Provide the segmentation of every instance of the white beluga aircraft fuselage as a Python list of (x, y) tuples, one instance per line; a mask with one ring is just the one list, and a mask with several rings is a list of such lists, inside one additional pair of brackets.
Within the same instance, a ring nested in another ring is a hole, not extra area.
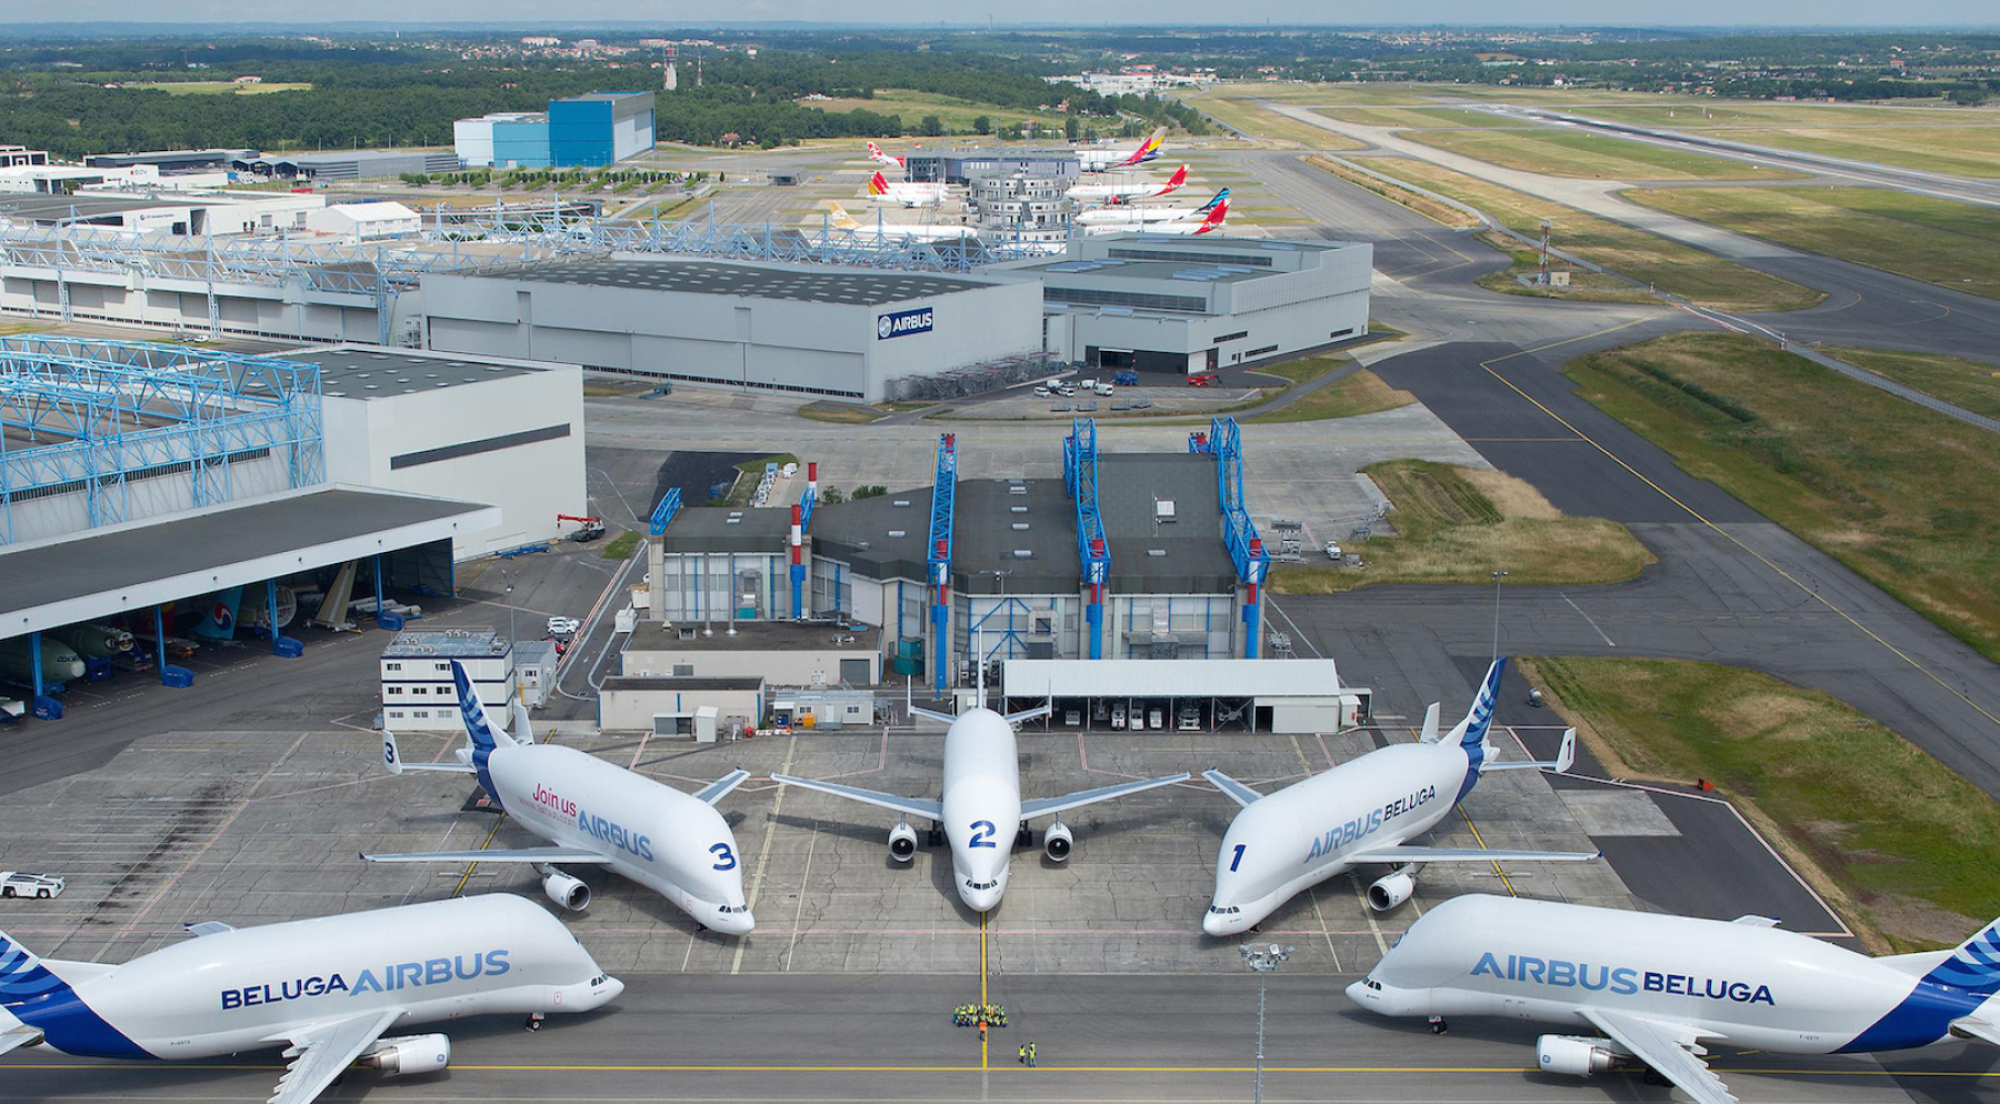
[(1781, 930), (1771, 919), (1746, 916), (1730, 922), (1471, 894), (1440, 903), (1416, 921), (1365, 979), (1350, 986), (1346, 994), (1363, 1009), (1390, 1016), (1479, 1015), (1546, 1022), (1590, 1033), (1581, 1036), (1545, 1035), (1538, 1040), (1538, 1066), (1545, 1072), (1585, 1076), (1635, 1064), (1647, 1066), (1701, 1104), (1733, 1104), (1735, 1097), (1701, 1059), (1710, 1043), (1789, 1054), (1865, 1053), (1921, 1047), (1955, 1037), (2000, 1044), (2000, 1018), (1991, 999), (2000, 989), (2000, 920), (1953, 950), (1872, 958), (1807, 936)]
[(1496, 763), (1487, 740), (1506, 660), (1493, 662), (1466, 718), (1440, 739), (1436, 704), (1427, 713), (1422, 743), (1389, 745), (1265, 796), (1216, 770), (1204, 776), (1243, 806), (1226, 832), (1217, 861), (1214, 898), (1202, 924), (1206, 934), (1221, 937), (1246, 932), (1303, 890), (1363, 864), (1392, 864), (1399, 868), (1371, 884), (1367, 895), (1370, 906), (1382, 912), (1400, 905), (1413, 891), (1416, 868), (1426, 862), (1587, 861), (1600, 857), (1596, 852), (1558, 853), (1420, 847), (1406, 843), (1429, 831), (1453, 811), (1485, 771), (1513, 769), (1568, 769), (1574, 756), (1574, 730), (1567, 732), (1557, 761)]
[(739, 770), (691, 795), (573, 748), (533, 744), (525, 708), (515, 707), (517, 737), (494, 728), (462, 667), (454, 660), (452, 670), (469, 743), (456, 764), (409, 764), (402, 760), (393, 734), (384, 734), (384, 763), (393, 772), (437, 770), (473, 774), (491, 799), (519, 825), (555, 846), (542, 848), (455, 851), (400, 854), (363, 853), (364, 860), (375, 862), (513, 863), (534, 865), (543, 876), (544, 893), (567, 909), (580, 910), (589, 905), (589, 889), (582, 881), (560, 871), (558, 864), (601, 865), (660, 894), (709, 929), (729, 935), (747, 934), (755, 925), (744, 896), (739, 858), (733, 833), (713, 804), (749, 777)]
[(623, 992), (564, 926), (541, 907), (518, 896), (493, 894), (242, 929), (212, 922), (189, 926), (197, 936), (117, 965), (43, 960), (0, 934), (0, 1052), (38, 1043), (70, 1055), (122, 1059), (197, 1059), (284, 1047), (290, 1066), (272, 1099), (277, 1104), (307, 1104), (358, 1060), (396, 1075), (439, 1071), (449, 1063), (450, 1041), (442, 1034), (383, 1038), (391, 1028), (479, 1015), (590, 1011), (603, 1006)]
[(944, 739), (941, 798), (935, 800), (912, 798), (774, 773), (774, 780), (893, 810), (904, 817), (891, 830), (888, 843), (891, 855), (899, 863), (913, 860), (919, 839), (907, 817), (928, 818), (950, 847), (954, 887), (967, 908), (983, 913), (1000, 905), (1008, 882), (1010, 856), (1018, 841), (1027, 836), (1027, 821), (1044, 816), (1057, 817), (1045, 835), (1045, 853), (1056, 862), (1067, 861), (1073, 846), (1073, 833), (1059, 818), (1067, 810), (1187, 780), (1186, 773), (1081, 791), (1056, 798), (1022, 801), (1015, 725), (1029, 718), (1047, 715), (1047, 706), (1015, 714), (1003, 714), (980, 706), (955, 717), (916, 708), (912, 713), (949, 724)]

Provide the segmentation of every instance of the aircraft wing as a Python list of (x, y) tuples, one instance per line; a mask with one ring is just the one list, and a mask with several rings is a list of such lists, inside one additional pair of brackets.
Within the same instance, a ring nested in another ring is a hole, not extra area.
[(693, 796), (700, 800), (713, 805), (752, 776), (748, 771), (738, 769), (697, 791)]
[[(1974, 1039), (1994, 1045), (2000, 1045), (2000, 1026), (1978, 1017), (1962, 1017), (1951, 1022), (1948, 1027), (1951, 1034), (1958, 1037)], [(0, 1047), (4, 1047), (4, 1037), (0, 1037)]]
[(1204, 772), (1203, 777), (1219, 790), (1242, 806), (1247, 807), (1263, 796), (1248, 786), (1215, 769)]
[(362, 861), (382, 863), (536, 863), (609, 864), (613, 861), (607, 854), (570, 847), (543, 847), (512, 850), (470, 850), (415, 853), (360, 853)]
[(1607, 1036), (1699, 1104), (1737, 1104), (1737, 1098), (1729, 1092), (1724, 1082), (1697, 1055), (1703, 1052), (1698, 1042), (1700, 1033), (1690, 1026), (1652, 1020), (1619, 1012), (1583, 1007), (1579, 1012)]
[(1357, 864), (1372, 863), (1399, 863), (1474, 862), (1573, 862), (1592, 861), (1602, 857), (1602, 852), (1546, 852), (1474, 849), (1452, 849), (1402, 845), (1394, 845), (1375, 848), (1349, 857), (1349, 861)]
[(1080, 791), (1058, 797), (1023, 802), (1020, 813), (1023, 819), (1058, 813), (1072, 809), (1188, 780), (1191, 776), (1186, 772), (1174, 775)]
[(375, 1014), (322, 1023), (289, 1032), (277, 1037), (291, 1043), (283, 1053), (290, 1062), (268, 1104), (310, 1104), (365, 1051), (371, 1046), (400, 1014), (398, 1009)]
[(230, 932), (236, 930), (233, 926), (221, 921), (205, 921), (184, 924), (184, 930), (194, 937), (200, 937)]
[(876, 791), (773, 773), (772, 778), (782, 784), (798, 786), (898, 812), (905, 815), (943, 820), (942, 801), (908, 798)]

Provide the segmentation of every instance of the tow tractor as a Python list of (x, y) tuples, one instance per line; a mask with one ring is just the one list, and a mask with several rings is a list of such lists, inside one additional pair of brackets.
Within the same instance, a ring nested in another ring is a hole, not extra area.
[(558, 514), (558, 523), (570, 521), (579, 523), (579, 528), (569, 534), (569, 539), (581, 543), (595, 540), (605, 535), (606, 527), (601, 518), (584, 516), (564, 515)]

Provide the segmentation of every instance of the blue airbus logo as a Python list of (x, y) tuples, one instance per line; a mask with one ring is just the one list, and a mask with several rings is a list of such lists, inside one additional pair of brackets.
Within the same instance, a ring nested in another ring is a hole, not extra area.
[(443, 984), (455, 980), (470, 980), (483, 976), (499, 976), (510, 972), (509, 950), (497, 950), (386, 965), (379, 970), (364, 967), (351, 983), (340, 972), (220, 990), (220, 1008), (229, 1010), (342, 993), (353, 995)]
[(629, 830), (623, 826), (600, 816), (595, 816), (579, 809), (577, 816), (578, 827), (589, 835), (643, 860), (652, 860), (654, 855), (650, 845), (650, 837)]
[(929, 306), (897, 312), (887, 313), (877, 316), (878, 339), (886, 339), (920, 333), (927, 333), (933, 331), (934, 309)]
[(1632, 995), (1641, 991), (1722, 1000), (1740, 1003), (1776, 1005), (1769, 985), (1688, 975), (1648, 971), (1524, 955), (1507, 955), (1504, 966), (1493, 952), (1483, 952), (1470, 974), (1475, 977), (1482, 975), (1552, 987), (1581, 988), (1592, 991), (1607, 991), (1619, 995)]
[(1435, 786), (1426, 786), (1421, 789), (1327, 830), (1315, 839), (1305, 862), (1310, 863), (1321, 856), (1330, 854), (1379, 830), (1383, 825), (1417, 809), (1435, 799), (1437, 791)]

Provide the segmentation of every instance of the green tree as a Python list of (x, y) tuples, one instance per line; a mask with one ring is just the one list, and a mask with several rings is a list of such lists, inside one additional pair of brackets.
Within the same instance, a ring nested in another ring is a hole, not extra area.
[(919, 133), (925, 136), (942, 136), (945, 132), (943, 124), (938, 115), (924, 115), (920, 121), (919, 126)]
[(992, 131), (992, 119), (986, 115), (979, 115), (974, 118), (972, 122), (974, 132), (979, 135), (990, 135)]
[(1066, 140), (1074, 142), (1079, 137), (1081, 128), (1078, 118), (1074, 115), (1067, 115), (1064, 121), (1064, 135)]

